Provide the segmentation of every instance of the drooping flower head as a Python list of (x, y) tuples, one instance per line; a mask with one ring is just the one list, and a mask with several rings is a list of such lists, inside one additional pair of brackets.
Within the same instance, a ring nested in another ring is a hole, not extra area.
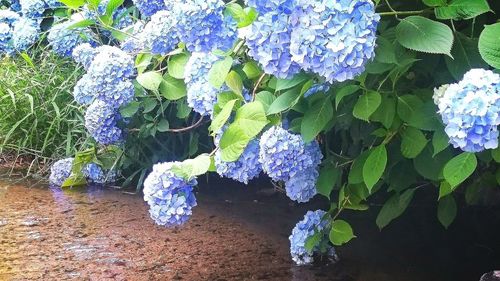
[(62, 56), (70, 57), (74, 48), (79, 45), (87, 42), (92, 43), (94, 42), (90, 30), (86, 28), (69, 28), (77, 22), (69, 20), (53, 25), (47, 37), (50, 45), (55, 53)]
[(291, 36), (291, 48), (292, 60), (298, 63), (304, 70), (313, 72), (325, 78), (328, 82), (341, 81), (352, 79), (364, 71), (366, 63), (374, 57), (374, 53), (377, 27), (380, 17), (375, 11), (375, 6), (371, 0), (332, 1), (315, 0), (297, 0), (297, 4), (290, 18), (293, 29)]
[(72, 51), (72, 56), (75, 61), (76, 62), (80, 64), (87, 70), (98, 51), (93, 46), (88, 43), (83, 43), (74, 48), (73, 53)]
[(144, 43), (146, 47), (150, 50), (152, 54), (165, 55), (174, 50), (177, 46), (179, 42), (178, 36), (176, 30), (175, 30), (177, 23), (174, 16), (171, 11), (159, 11), (152, 16), (150, 21), (145, 25), (143, 33)]
[(102, 185), (112, 183), (116, 180), (116, 172), (111, 170), (112, 171), (107, 171), (103, 170), (100, 166), (94, 163), (88, 163), (84, 168), (83, 173), (88, 183), (96, 185)]
[(498, 147), (498, 125), (500, 125), (500, 75), (489, 70), (479, 69), (473, 69), (466, 73), (461, 81), (436, 90), (436, 95), (435, 99), (439, 108), (439, 112), (445, 125), (445, 130), (450, 139), (450, 143), (455, 147), (467, 152), (478, 152), (488, 149), (493, 149)]
[(149, 212), (152, 219), (159, 225), (170, 227), (182, 225), (189, 219), (192, 214), (192, 208), (197, 205), (196, 199), (193, 192), (193, 188), (197, 183), (195, 179), (188, 181), (174, 174), (172, 170), (173, 165), (179, 164), (176, 162), (170, 162), (166, 163), (160, 163), (153, 166), (153, 169), (144, 182), (144, 199), (148, 204), (150, 208)]
[(278, 126), (274, 126), (263, 133), (260, 139), (260, 149), (259, 160), (262, 164), (264, 170), (274, 181), (287, 181), (291, 178), (306, 171), (311, 168), (316, 168), (320, 163), (322, 155), (316, 140), (306, 145), (301, 136), (289, 132)]
[(40, 28), (38, 22), (27, 18), (22, 17), (14, 24), (12, 40), (14, 48), (18, 51), (22, 51), (27, 49), (31, 46), (36, 43), (40, 35)]
[[(328, 225), (328, 221), (324, 217), (326, 212), (322, 210), (315, 211), (308, 211), (304, 217), (304, 219), (298, 222), (292, 231), (292, 233), (289, 238), (291, 244), (290, 248), (290, 252), (293, 260), (296, 264), (301, 265), (311, 264), (314, 260), (312, 255), (320, 249), (317, 246), (310, 251), (305, 248), (305, 244), (308, 239), (315, 234), (315, 232), (323, 230)], [(329, 255), (335, 256), (335, 252), (331, 245), (327, 251)]]
[(51, 186), (58, 187), (62, 186), (64, 182), (71, 174), (72, 167), (74, 158), (67, 158), (65, 159), (59, 160), (52, 165), (50, 169), (51, 173), (49, 177), (49, 182)]
[(166, 6), (164, 1), (162, 0), (133, 0), (134, 4), (139, 10), (143, 16), (148, 17), (150, 17), (159, 11), (168, 9), (167, 8), (167, 6)]
[(287, 181), (285, 183), (285, 188), (286, 194), (290, 199), (299, 203), (303, 203), (307, 202), (317, 194), (316, 184), (319, 176), (318, 168), (311, 168), (307, 170), (292, 177)]
[(237, 30), (236, 22), (230, 17), (224, 17), (223, 11), (225, 3), (221, 0), (186, 0), (174, 5), (174, 9), (177, 23), (176, 24), (178, 35), (181, 41), (185, 43), (187, 49), (191, 52), (208, 52), (216, 50), (221, 50), (226, 51), (231, 49), (237, 38), (236, 28)]
[(226, 90), (228, 88), (217, 89), (210, 84), (208, 80), (208, 74), (214, 63), (220, 59), (220, 58), (210, 53), (192, 53), (186, 65), (184, 76), (187, 88), (187, 97), (188, 105), (196, 112), (202, 115), (212, 115), (214, 106), (217, 102), (217, 94)]
[(114, 109), (104, 102), (100, 100), (94, 100), (87, 110), (85, 114), (85, 126), (88, 131), (95, 140), (100, 144), (107, 145), (119, 142), (122, 138), (122, 131), (117, 125), (117, 121), (120, 118), (119, 113), (114, 110)]

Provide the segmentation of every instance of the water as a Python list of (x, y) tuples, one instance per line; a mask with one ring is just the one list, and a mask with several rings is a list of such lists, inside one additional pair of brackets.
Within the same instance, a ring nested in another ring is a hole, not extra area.
[(339, 263), (302, 267), (293, 266), (288, 253), (288, 235), (295, 224), (307, 210), (321, 207), (326, 203), (319, 199), (308, 205), (293, 205), (281, 195), (259, 190), (258, 186), (243, 187), (213, 181), (213, 186), (202, 185), (198, 195), (199, 203), (190, 222), (182, 228), (167, 229), (154, 225), (148, 217), (147, 208), (141, 197), (128, 195), (112, 190), (95, 189), (51, 190), (42, 186), (32, 188), (0, 181), (0, 280), (251, 280), (308, 280), (369, 281), (394, 280), (414, 281), (478, 280), (486, 272), (500, 268), (500, 248), (498, 236), (500, 216), (496, 209), (466, 209), (448, 232), (442, 230), (436, 219), (434, 206), (413, 206), (403, 219), (397, 221), (382, 232), (373, 224), (377, 209), (367, 213), (346, 213), (346, 219), (352, 222), (358, 238), (338, 250), (341, 259)]

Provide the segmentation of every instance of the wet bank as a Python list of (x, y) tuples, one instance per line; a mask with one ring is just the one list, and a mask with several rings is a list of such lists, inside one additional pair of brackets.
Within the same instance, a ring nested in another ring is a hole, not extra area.
[[(333, 265), (298, 267), (292, 264), (288, 250), (288, 236), (293, 226), (308, 209), (319, 207), (324, 203), (317, 199), (312, 204), (295, 206), (280, 195), (261, 190), (255, 184), (248, 187), (236, 186), (224, 181), (201, 186), (198, 196), (199, 203), (191, 220), (183, 228), (167, 229), (155, 225), (148, 217), (146, 205), (139, 196), (128, 195), (116, 190), (102, 189), (79, 189), (55, 192), (39, 185), (29, 188), (22, 185), (0, 181), (0, 280), (261, 280), (334, 280), (405, 281), (478, 280), (482, 273), (500, 268), (500, 247), (491, 236), (498, 237), (499, 219), (498, 212), (490, 209), (461, 216), (448, 232), (442, 230), (436, 221), (432, 208), (414, 208), (403, 218), (380, 233), (375, 225), (373, 215), (351, 213), (348, 218), (353, 224), (358, 238), (339, 250), (341, 261)], [(486, 228), (480, 218), (488, 217)], [(473, 218), (478, 226), (468, 226)]]

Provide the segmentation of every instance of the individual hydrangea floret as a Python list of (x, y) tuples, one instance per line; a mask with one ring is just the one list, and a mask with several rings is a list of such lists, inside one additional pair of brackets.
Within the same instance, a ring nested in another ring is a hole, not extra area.
[(170, 227), (182, 225), (189, 219), (192, 214), (192, 208), (197, 205), (196, 199), (193, 192), (193, 188), (197, 183), (195, 179), (188, 181), (174, 174), (172, 170), (173, 166), (180, 163), (174, 162), (160, 163), (153, 166), (153, 169), (144, 182), (144, 199), (148, 204), (150, 208), (149, 212), (152, 219), (159, 225)]
[(289, 180), (285, 182), (285, 188), (286, 194), (290, 199), (299, 203), (303, 203), (307, 202), (317, 194), (316, 184), (319, 176), (318, 168), (311, 168), (307, 170), (290, 178)]
[(54, 52), (59, 55), (62, 56), (70, 57), (74, 48), (79, 45), (86, 42), (93, 43), (92, 35), (88, 29), (84, 28), (68, 28), (77, 22), (70, 20), (53, 25), (47, 37), (48, 40)]
[(316, 168), (320, 163), (322, 155), (316, 140), (306, 145), (300, 135), (293, 134), (278, 126), (274, 126), (263, 133), (260, 139), (260, 149), (259, 160), (262, 164), (264, 170), (274, 181), (287, 181), (291, 178), (312, 168)]
[(376, 44), (376, 32), (380, 16), (375, 13), (375, 6), (371, 0), (336, 1), (311, 0), (297, 0), (297, 4), (290, 18), (290, 22), (292, 27), (290, 49), (292, 60), (300, 65), (304, 70), (313, 72), (325, 78), (328, 82), (341, 81), (352, 79), (364, 71), (366, 63), (374, 57), (374, 51)]
[(232, 17), (224, 17), (223, 11), (225, 3), (221, 0), (192, 0), (179, 3), (174, 6), (177, 21), (178, 35), (181, 41), (185, 43), (187, 49), (191, 52), (209, 52), (215, 50), (221, 50), (226, 51), (232, 48), (237, 38), (237, 26)]
[(498, 128), (500, 124), (500, 75), (489, 70), (479, 69), (473, 69), (466, 73), (461, 81), (436, 90), (435, 100), (439, 108), (439, 112), (445, 125), (445, 131), (450, 139), (450, 143), (455, 147), (467, 152), (478, 152), (488, 149), (494, 149), (498, 147), (498, 139), (499, 135)]
[(317, 93), (326, 93), (330, 90), (330, 86), (332, 86), (328, 83), (322, 83), (314, 85), (307, 90), (304, 94), (304, 98), (305, 96), (306, 98), (313, 95)]
[(217, 173), (222, 176), (247, 184), (251, 180), (259, 176), (262, 170), (262, 167), (259, 161), (259, 143), (257, 139), (250, 141), (249, 143), (239, 158), (239, 159), (233, 162), (226, 162), (222, 160), (221, 156), (221, 152), (219, 149), (215, 154), (215, 162)]
[(90, 163), (85, 166), (83, 173), (88, 183), (96, 185), (102, 185), (112, 183), (116, 180), (116, 172), (112, 170), (111, 171), (107, 171), (103, 170), (100, 166), (94, 163)]
[(73, 50), (72, 55), (73, 59), (78, 63), (82, 65), (86, 70), (88, 69), (97, 52), (96, 48), (94, 48), (91, 44), (87, 43), (84, 43), (79, 45)]
[(151, 21), (146, 24), (143, 31), (143, 35), (145, 47), (149, 49), (152, 54), (165, 55), (174, 50), (177, 46), (179, 42), (178, 36), (175, 28), (178, 23), (176, 21), (171, 11), (159, 11), (151, 17)]
[(152, 16), (159, 11), (164, 10), (167, 8), (163, 0), (133, 0), (134, 5), (138, 8), (142, 15), (146, 17), (150, 17)]
[(32, 46), (38, 39), (40, 35), (40, 28), (38, 22), (30, 19), (25, 18), (21, 18), (14, 24), (13, 33), (13, 45), (16, 50), (21, 51), (25, 50)]
[[(304, 265), (312, 263), (314, 261), (313, 254), (320, 250), (317, 246), (310, 251), (305, 248), (305, 244), (308, 239), (309, 238), (319, 231), (324, 230), (328, 225), (328, 220), (324, 218), (327, 212), (320, 210), (316, 211), (308, 211), (304, 217), (304, 219), (298, 222), (292, 231), (292, 233), (289, 238), (291, 244), (290, 251), (293, 261), (299, 265)], [(326, 250), (327, 254), (331, 256), (336, 257), (333, 247), (329, 246)]]
[(122, 131), (117, 125), (117, 121), (120, 117), (118, 113), (111, 107), (104, 102), (100, 100), (94, 100), (87, 110), (85, 114), (85, 126), (88, 131), (95, 140), (99, 143), (105, 145), (113, 144), (119, 142), (122, 138)]
[(220, 59), (220, 58), (210, 53), (192, 53), (192, 54), (186, 65), (184, 76), (187, 88), (187, 97), (188, 105), (196, 112), (202, 115), (212, 115), (214, 106), (217, 102), (217, 94), (224, 91), (228, 88), (217, 89), (210, 84), (208, 80), (208, 74), (214, 63)]
[(64, 182), (71, 174), (72, 167), (74, 158), (68, 158), (60, 160), (59, 160), (52, 165), (50, 169), (51, 171), (49, 178), (49, 182), (51, 186), (56, 187), (61, 187)]
[(45, 1), (43, 0), (20, 0), (21, 10), (22, 13), (24, 17), (30, 18), (33, 19), (40, 18), (44, 15), (43, 14), (48, 7)]
[(248, 54), (261, 64), (263, 70), (267, 73), (283, 79), (290, 78), (301, 71), (300, 67), (296, 62), (292, 61), (292, 56), (290, 52), (291, 34), (292, 29), (289, 23), (289, 15), (277, 12), (270, 12), (259, 16), (257, 20), (252, 23), (245, 35), (246, 43), (248, 47)]

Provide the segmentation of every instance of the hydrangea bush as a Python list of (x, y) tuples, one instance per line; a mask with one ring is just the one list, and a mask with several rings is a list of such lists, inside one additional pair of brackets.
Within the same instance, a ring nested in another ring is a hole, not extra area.
[[(382, 229), (404, 212), (416, 192), (425, 187), (432, 187), (439, 202), (437, 220), (447, 228), (456, 216), (456, 190), (465, 190), (467, 203), (476, 205), (483, 189), (500, 184), (498, 133), (500, 102), (499, 49), (500, 23), (491, 10), (500, 9), (499, 3), (461, 3), (459, 8), (442, 1), (300, 0), (251, 0), (227, 3), (220, 0), (140, 1), (129, 6), (113, 5), (114, 1), (77, 5), (69, 18), (57, 18), (46, 36), (54, 53), (72, 58), (86, 71), (73, 90), (75, 99), (86, 111), (84, 124), (95, 141), (93, 150), (76, 154), (71, 176), (54, 166), (54, 178), (60, 178), (59, 185), (70, 186), (87, 181), (102, 182), (102, 173), (117, 168), (125, 175), (124, 186), (134, 182), (139, 191), (142, 187), (152, 220), (163, 226), (177, 226), (187, 222), (197, 204), (195, 196), (196, 177), (211, 171), (244, 184), (265, 174), (276, 188), (296, 203), (305, 203), (320, 197), (329, 201), (324, 210), (309, 211), (292, 231), (290, 238), (292, 260), (301, 265), (313, 262), (314, 254), (336, 256), (333, 246), (339, 246), (355, 238), (354, 231), (348, 222), (342, 219), (345, 212), (361, 212), (367, 210), (374, 194), (385, 201), (375, 222)], [(27, 26), (22, 25), (15, 31), (14, 25), (22, 15), (5, 10), (0, 15), (0, 51), (13, 53), (12, 38), (19, 38), (19, 44), (34, 40)], [(23, 6), (35, 15), (41, 10), (33, 1)], [(103, 167), (81, 165), (101, 162)], [(125, 10), (125, 17), (116, 16)]]

